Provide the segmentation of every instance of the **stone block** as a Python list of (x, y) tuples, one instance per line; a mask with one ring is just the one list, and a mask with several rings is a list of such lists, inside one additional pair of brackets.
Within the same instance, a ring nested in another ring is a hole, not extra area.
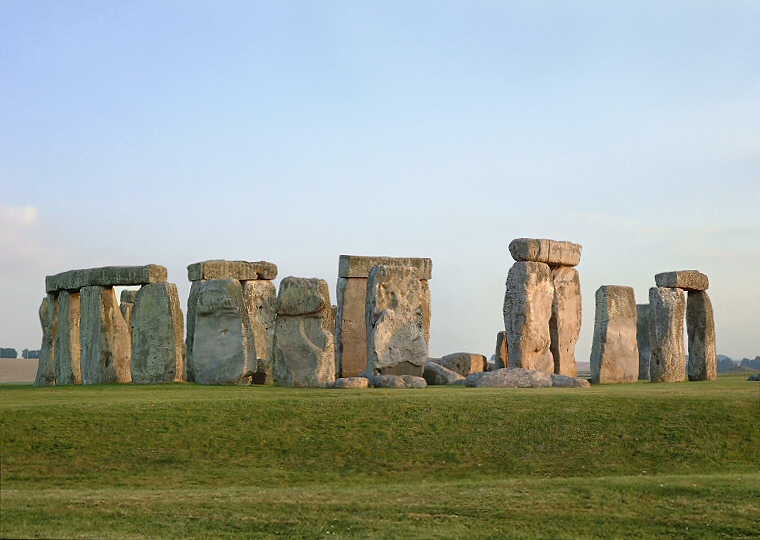
[(418, 278), (424, 280), (428, 280), (432, 278), (432, 259), (428, 258), (405, 258), (393, 257), (341, 255), (339, 259), (339, 277), (344, 278), (368, 278), (373, 268), (378, 265), (393, 266), (402, 266), (416, 269), (418, 274)]
[(337, 287), (337, 307), (336, 348), (338, 374), (342, 377), (351, 377), (358, 376), (367, 369), (367, 343), (366, 308), (367, 278), (338, 278)]
[(246, 310), (252, 338), (249, 343), (249, 360), (256, 359), (256, 365), (252, 380), (253, 384), (273, 384), (273, 361), (272, 350), (276, 321), (277, 291), (275, 286), (270, 280), (258, 280), (256, 281), (247, 281), (242, 284)]
[(510, 367), (506, 333), (504, 330), (497, 333), (495, 353), (494, 357), (495, 359), (493, 370), (506, 368)]
[(58, 295), (58, 311), (57, 316), (58, 326), (56, 334), (55, 352), (56, 362), (56, 385), (82, 384), (81, 363), (81, 342), (80, 327), (81, 323), (80, 296), (78, 292), (61, 291)]
[(329, 294), (329, 288), (325, 280), (314, 278), (301, 278), (289, 276), (281, 280), (279, 291), (277, 295), (277, 306), (276, 311), (278, 315), (293, 316), (309, 315), (321, 312), (326, 308), (331, 309)]
[(547, 264), (538, 262), (515, 262), (509, 271), (506, 283), (506, 289), (503, 312), (508, 345), (510, 366), (550, 373), (554, 373), (554, 360), (550, 350), (550, 340), (549, 322), (551, 317), (554, 294), (551, 269)]
[(346, 378), (340, 378), (335, 381), (333, 388), (340, 389), (369, 388), (369, 379), (362, 377), (350, 377)]
[(703, 291), (709, 289), (709, 281), (708, 276), (696, 270), (685, 270), (683, 271), (674, 271), (656, 274), (655, 281), (657, 287), (666, 288), (678, 288), (690, 291)]
[(374, 388), (383, 388), (390, 389), (399, 388), (403, 389), (420, 388), (425, 388), (427, 384), (426, 380), (421, 377), (409, 375), (377, 375), (371, 379), (371, 383)]
[(571, 242), (545, 239), (521, 238), (513, 239), (509, 246), (509, 250), (514, 260), (520, 262), (526, 261), (543, 263), (553, 266), (559, 265), (566, 266), (575, 266), (579, 264), (581, 256), (582, 246)]
[(552, 374), (552, 386), (559, 388), (589, 388), (590, 384), (588, 380), (581, 378), (576, 378), (563, 375), (559, 374)]
[(115, 286), (134, 286), (155, 283), (167, 282), (168, 273), (166, 268), (159, 265), (152, 264), (144, 266), (111, 266), (88, 269), (81, 269), (73, 270), (46, 277), (46, 288), (48, 293), (56, 293), (62, 290), (76, 291), (87, 286), (99, 286), (107, 288)]
[(464, 377), (459, 373), (447, 368), (436, 362), (432, 361), (427, 361), (424, 367), (423, 376), (428, 385), (444, 385), (451, 384), (458, 380), (464, 379)]
[(251, 262), (243, 261), (213, 260), (209, 260), (192, 264), (187, 267), (188, 273), (188, 280), (192, 282), (199, 281), (235, 279), (239, 281), (262, 280), (272, 280), (276, 278), (277, 274), (277, 266), (273, 263), (265, 261)]
[(131, 335), (132, 329), (132, 313), (137, 293), (135, 290), (124, 290), (121, 292), (119, 306)]
[(186, 326), (186, 345), (185, 347), (187, 360), (186, 361), (186, 377), (188, 382), (195, 382), (194, 371), (193, 350), (195, 331), (196, 309), (198, 297), (200, 292), (203, 287), (202, 282), (196, 281), (191, 284), (187, 303)]
[(552, 280), (554, 288), (554, 294), (549, 328), (551, 341), (550, 348), (554, 362), (554, 373), (568, 376), (574, 379), (577, 375), (577, 365), (575, 355), (575, 347), (580, 333), (582, 316), (581, 291), (578, 271), (574, 267), (562, 266), (552, 268)]
[(717, 380), (717, 361), (714, 316), (710, 298), (706, 291), (689, 291), (687, 296), (686, 317), (686, 326), (687, 330), (689, 358), (688, 367), (688, 378), (693, 381), (710, 380)]
[(49, 294), (43, 299), (38, 312), (39, 319), (42, 329), (42, 340), (37, 372), (34, 384), (36, 386), (52, 386), (56, 384), (56, 369), (55, 348), (58, 325), (57, 314), (58, 304), (55, 296)]
[(651, 313), (649, 304), (639, 304), (637, 307), (637, 342), (639, 353), (639, 380), (650, 380), (649, 370), (651, 351), (650, 329), (651, 323)]
[(461, 376), (466, 377), (472, 373), (477, 372), (487, 371), (487, 360), (485, 356), (479, 354), (462, 352), (458, 352), (443, 356), (438, 363), (442, 366), (461, 375)]
[(596, 292), (595, 324), (590, 362), (592, 383), (600, 384), (634, 382), (638, 379), (638, 371), (639, 359), (636, 328), (637, 312), (633, 287), (606, 285), (600, 287)]
[(81, 324), (80, 328), (82, 384), (117, 383), (131, 383), (130, 359), (131, 355), (131, 341), (129, 331), (121, 311), (113, 288), (94, 285), (83, 287), (80, 291), (80, 304)]
[(181, 382), (186, 380), (186, 367), (183, 347), (184, 335), (184, 316), (180, 307), (180, 302), (176, 285), (172, 283), (157, 283), (143, 286), (136, 295), (132, 317), (133, 324), (132, 341), (131, 370), (133, 383), (144, 384), (172, 382)]
[(686, 305), (685, 292), (679, 288), (652, 287), (649, 292), (651, 325), (650, 326), (651, 353), (650, 360), (650, 381), (655, 382), (678, 382), (686, 380), (686, 359), (683, 333)]
[(505, 368), (489, 372), (477, 372), (467, 376), (465, 384), (468, 387), (481, 388), (543, 388), (552, 386), (552, 374), (546, 373), (542, 371), (529, 370), (521, 368)]

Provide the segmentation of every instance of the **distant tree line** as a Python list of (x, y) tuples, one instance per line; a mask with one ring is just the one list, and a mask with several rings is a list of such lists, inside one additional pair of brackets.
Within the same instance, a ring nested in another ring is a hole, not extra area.
[(35, 350), (23, 349), (22, 354), (22, 358), (29, 359), (39, 359), (40, 357), (40, 350)]
[[(0, 348), (0, 358), (14, 359), (18, 358), (18, 351), (14, 348)], [(23, 349), (22, 354), (22, 358), (27, 359), (39, 359), (40, 355), (40, 350), (35, 350)]]

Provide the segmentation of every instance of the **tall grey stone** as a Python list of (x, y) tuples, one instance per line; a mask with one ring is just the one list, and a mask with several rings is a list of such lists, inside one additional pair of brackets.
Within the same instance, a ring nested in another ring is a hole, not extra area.
[(560, 265), (563, 266), (574, 266), (578, 265), (580, 261), (582, 248), (579, 244), (575, 244), (571, 242), (545, 239), (521, 238), (513, 239), (509, 246), (509, 251), (515, 261), (522, 262), (539, 262), (548, 264), (552, 266)]
[(38, 313), (43, 335), (42, 340), (37, 374), (34, 382), (35, 386), (50, 386), (55, 385), (56, 381), (55, 345), (56, 341), (58, 323), (57, 320), (57, 300), (52, 294), (48, 294), (42, 301)]
[(324, 280), (313, 278), (300, 278), (289, 276), (281, 281), (277, 299), (277, 313), (273, 348), (274, 370), (276, 380), (281, 386), (292, 387), (329, 387), (335, 382), (335, 352), (334, 335), (332, 330), (334, 326), (332, 306), (330, 302), (328, 285)]
[(58, 325), (55, 348), (56, 366), (56, 385), (82, 384), (81, 363), (81, 347), (80, 326), (81, 322), (80, 301), (80, 294), (76, 292), (61, 291), (58, 295), (58, 312), (57, 317)]
[(706, 291), (692, 291), (688, 292), (686, 312), (686, 323), (688, 339), (689, 360), (688, 367), (688, 380), (715, 380), (717, 376), (717, 361), (714, 318), (711, 301)]
[(151, 264), (144, 266), (111, 266), (87, 269), (72, 270), (46, 277), (46, 289), (48, 293), (56, 293), (63, 290), (76, 291), (84, 287), (91, 286), (111, 287), (116, 286), (132, 286), (156, 283), (166, 282), (168, 273), (166, 268), (160, 265)]
[(686, 380), (686, 361), (683, 331), (686, 307), (685, 292), (679, 288), (652, 287), (649, 292), (651, 324), (650, 329), (651, 350), (650, 365), (650, 381), (655, 382), (678, 382)]
[(506, 335), (506, 331), (500, 331), (497, 335), (495, 354), (495, 360), (494, 369), (501, 369), (510, 367), (508, 349)]
[(243, 292), (248, 320), (252, 337), (249, 348), (249, 361), (255, 360), (256, 364), (252, 378), (252, 382), (256, 384), (273, 384), (273, 358), (272, 351), (276, 322), (276, 314), (277, 292), (275, 285), (268, 280), (243, 281)]
[(549, 324), (551, 343), (550, 348), (554, 362), (554, 373), (568, 376), (572, 378), (577, 377), (577, 365), (575, 355), (575, 347), (580, 333), (582, 312), (581, 299), (581, 291), (578, 271), (574, 267), (564, 266), (552, 267), (552, 280), (554, 288), (554, 293), (551, 316)]
[(551, 341), (549, 327), (554, 297), (551, 269), (546, 263), (526, 261), (514, 263), (508, 272), (503, 312), (508, 344), (510, 366), (550, 373), (554, 373), (554, 360), (550, 350)]
[(197, 303), (200, 291), (203, 287), (203, 282), (196, 281), (191, 284), (187, 302), (186, 327), (186, 344), (185, 348), (186, 354), (186, 377), (188, 382), (195, 382), (194, 369), (193, 350), (195, 331), (195, 324), (197, 313)]
[(590, 362), (593, 383), (616, 383), (635, 382), (638, 378), (639, 355), (637, 341), (637, 310), (634, 292), (632, 287), (606, 285), (599, 288), (596, 293), (596, 304), (594, 334)]
[(124, 290), (121, 292), (119, 306), (131, 335), (132, 329), (132, 313), (137, 293), (135, 290)]
[(678, 288), (690, 291), (703, 291), (709, 289), (709, 281), (708, 276), (696, 270), (685, 270), (683, 271), (674, 271), (656, 274), (655, 281), (657, 287), (666, 288)]
[(639, 380), (650, 380), (650, 375), (649, 371), (650, 367), (651, 345), (650, 335), (651, 317), (650, 304), (639, 304), (637, 307), (637, 341), (639, 353)]
[(145, 284), (137, 293), (132, 314), (132, 343), (131, 366), (132, 382), (142, 384), (186, 381), (185, 359), (183, 349), (184, 333), (184, 318), (180, 305), (179, 297), (176, 285), (172, 283)]
[(412, 267), (378, 265), (372, 269), (368, 280), (366, 308), (367, 342), (367, 372), (384, 375), (409, 375), (421, 377), (428, 355), (423, 308), (423, 290), (417, 269)]
[(131, 383), (130, 361), (131, 353), (131, 341), (128, 328), (121, 312), (113, 287), (85, 286), (80, 291), (81, 325), (80, 329), (82, 384), (112, 383)]

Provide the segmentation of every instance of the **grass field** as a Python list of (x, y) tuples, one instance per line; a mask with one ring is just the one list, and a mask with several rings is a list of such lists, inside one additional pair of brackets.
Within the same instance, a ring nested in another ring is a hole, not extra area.
[(588, 389), (533, 389), (507, 390), (434, 387), (422, 390), (301, 390), (270, 387), (204, 387), (195, 385), (58, 387), (0, 386), (0, 442), (2, 446), (0, 497), (0, 537), (88, 538), (277, 537), (316, 538), (760, 538), (760, 385), (740, 376), (721, 377), (717, 382), (599, 386)]

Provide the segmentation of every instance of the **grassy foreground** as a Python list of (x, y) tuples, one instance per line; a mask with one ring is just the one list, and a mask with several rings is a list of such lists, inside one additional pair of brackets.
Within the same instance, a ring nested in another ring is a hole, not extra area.
[(760, 538), (760, 383), (746, 382), (746, 376), (731, 376), (704, 383), (616, 385), (581, 389), (497, 389), (431, 388), (420, 390), (303, 390), (268, 387), (203, 387), (198, 385), (54, 387), (0, 386), (0, 537), (87, 538), (278, 537), (447, 538)]

